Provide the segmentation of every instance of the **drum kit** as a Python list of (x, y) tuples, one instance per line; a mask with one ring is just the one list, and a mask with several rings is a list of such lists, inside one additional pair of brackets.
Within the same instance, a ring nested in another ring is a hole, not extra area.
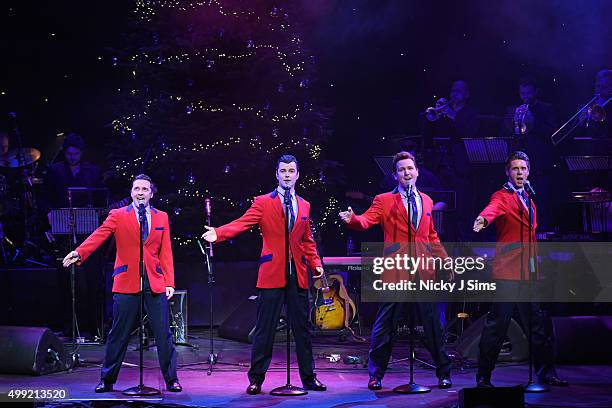
[[(24, 252), (24, 248), (36, 245), (30, 239), (33, 232), (36, 210), (35, 185), (42, 184), (42, 179), (34, 176), (41, 153), (37, 148), (21, 148), (11, 149), (0, 155), (0, 249), (1, 263), (15, 262), (19, 255)], [(8, 236), (14, 234), (18, 239), (12, 239)], [(40, 263), (32, 260), (35, 264)], [(13, 248), (9, 252), (9, 247)]]

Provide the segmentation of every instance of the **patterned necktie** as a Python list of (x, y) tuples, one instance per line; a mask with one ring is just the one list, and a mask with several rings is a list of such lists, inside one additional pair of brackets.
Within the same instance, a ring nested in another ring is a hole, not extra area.
[[(291, 232), (295, 222), (295, 215), (294, 213), (292, 195), (288, 191), (284, 194), (288, 194), (288, 199), (289, 203), (288, 208), (289, 206), (290, 216), (288, 230)], [(287, 204), (284, 205), (284, 210), (286, 210)]]
[(147, 239), (149, 234), (148, 222), (148, 219), (146, 215), (146, 210), (143, 219), (143, 224), (142, 237), (144, 243)]

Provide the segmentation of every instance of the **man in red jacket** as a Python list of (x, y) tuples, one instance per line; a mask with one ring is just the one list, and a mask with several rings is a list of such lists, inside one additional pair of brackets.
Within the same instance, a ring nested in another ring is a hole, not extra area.
[[(429, 196), (417, 190), (415, 184), (419, 174), (414, 155), (408, 152), (398, 152), (393, 159), (394, 177), (398, 184), (392, 192), (377, 195), (369, 209), (361, 215), (355, 215), (350, 207), (346, 211), (339, 214), (341, 219), (353, 230), (363, 231), (377, 224), (381, 224), (384, 234), (385, 257), (402, 250), (401, 243), (408, 243), (410, 237), (410, 247), (413, 243), (419, 248), (431, 247), (431, 257), (447, 258), (447, 254), (441, 244), (434, 226), (432, 213), (433, 201)], [(382, 388), (381, 382), (387, 368), (393, 345), (397, 336), (397, 327), (405, 303), (382, 303), (379, 308), (372, 332), (371, 348), (369, 354), (369, 376), (368, 389), (377, 390)], [(445, 389), (452, 386), (450, 375), (451, 363), (442, 346), (443, 331), (438, 315), (437, 304), (422, 302), (417, 304), (425, 334), (425, 344), (435, 361), (439, 388)], [(435, 279), (434, 270), (420, 269), (417, 274), (419, 280)], [(397, 273), (391, 273), (391, 281), (399, 282)]]
[[(300, 375), (303, 384), (306, 389), (317, 391), (325, 391), (327, 387), (317, 379), (314, 370), (308, 309), (309, 268), (318, 272), (312, 278), (319, 278), (323, 273), (322, 263), (317, 253), (315, 244), (311, 235), (309, 215), (310, 203), (295, 194), (295, 185), (299, 177), (298, 160), (292, 155), (283, 155), (277, 162), (276, 177), (278, 181), (278, 187), (269, 194), (256, 197), (254, 202), (242, 217), (218, 228), (206, 227), (207, 231), (202, 236), (207, 242), (220, 242), (233, 238), (258, 224), (263, 238), (263, 245), (259, 261), (257, 319), (253, 340), (250, 368), (248, 374), (250, 384), (247, 389), (247, 393), (253, 395), (259, 393), (272, 357), (274, 336), (284, 301), (287, 286), (291, 327), (294, 335)], [(287, 281), (285, 251), (285, 209), (284, 202), (286, 194), (290, 194), (289, 237), (290, 266)]]
[(176, 373), (176, 353), (172, 340), (168, 318), (168, 299), (172, 297), (174, 292), (174, 271), (168, 215), (150, 206), (149, 202), (156, 189), (149, 176), (142, 174), (135, 177), (131, 191), (132, 203), (125, 207), (112, 210), (102, 225), (95, 231), (75, 250), (70, 252), (63, 260), (63, 265), (67, 267), (75, 262), (82, 263), (113, 234), (115, 238), (117, 250), (113, 274), (113, 323), (108, 338), (100, 382), (94, 390), (98, 393), (112, 391), (124, 358), (132, 329), (136, 325), (139, 314), (140, 296), (140, 275), (139, 271), (140, 249), (140, 235), (139, 208), (144, 209), (146, 215), (143, 230), (143, 253), (146, 272), (143, 280), (146, 312), (149, 317), (155, 338), (160, 365), (168, 390), (172, 392), (183, 391)]
[[(506, 174), (509, 181), (491, 196), (490, 202), (475, 220), (473, 230), (477, 233), (495, 221), (496, 227), (496, 254), (493, 265), (492, 278), (497, 280), (497, 289), (507, 296), (512, 293), (520, 294), (525, 283), (530, 280), (530, 274), (538, 274), (534, 262), (529, 262), (530, 256), (528, 243), (532, 241), (531, 251), (535, 252), (537, 217), (536, 207), (524, 191), (530, 171), (530, 160), (524, 152), (516, 151), (510, 155), (506, 161)], [(490, 379), (506, 335), (515, 305), (518, 309), (524, 329), (530, 315), (532, 319), (532, 333), (534, 365), (539, 382), (557, 386), (567, 386), (568, 382), (558, 378), (554, 365), (554, 341), (551, 324), (537, 303), (509, 303), (498, 302), (492, 303), (484, 324), (479, 347), (480, 353), (476, 384), (480, 387), (492, 387)]]

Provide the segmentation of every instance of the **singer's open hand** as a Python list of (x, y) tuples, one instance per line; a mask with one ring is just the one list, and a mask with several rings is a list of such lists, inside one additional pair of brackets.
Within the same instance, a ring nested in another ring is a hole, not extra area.
[(76, 262), (80, 260), (80, 256), (77, 251), (71, 251), (63, 260), (63, 267), (67, 267)]
[(349, 206), (347, 211), (340, 212), (339, 215), (342, 221), (346, 223), (349, 223), (351, 220), (354, 214), (352, 208)]
[(215, 228), (208, 226), (204, 226), (207, 231), (204, 232), (201, 237), (208, 242), (215, 242), (217, 239), (217, 234)]
[(473, 230), (474, 232), (478, 232), (483, 229), (486, 225), (485, 219), (481, 216), (478, 216), (475, 221), (473, 226)]
[(317, 273), (312, 276), (313, 279), (317, 279), (323, 276), (324, 272), (324, 271), (323, 267), (316, 267), (315, 269)]
[(167, 299), (168, 299), (172, 298), (175, 291), (176, 290), (172, 287), (167, 287), (165, 288)]

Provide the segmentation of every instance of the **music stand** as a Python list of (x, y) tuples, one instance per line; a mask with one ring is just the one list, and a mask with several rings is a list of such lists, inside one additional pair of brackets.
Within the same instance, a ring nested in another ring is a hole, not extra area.
[(486, 137), (484, 138), (462, 138), (467, 153), (468, 159), (471, 164), (485, 164), (504, 163), (508, 155), (508, 147), (512, 139), (509, 137)]
[(583, 171), (604, 170), (608, 170), (612, 169), (612, 156), (563, 156), (563, 160), (564, 159), (569, 171)]

